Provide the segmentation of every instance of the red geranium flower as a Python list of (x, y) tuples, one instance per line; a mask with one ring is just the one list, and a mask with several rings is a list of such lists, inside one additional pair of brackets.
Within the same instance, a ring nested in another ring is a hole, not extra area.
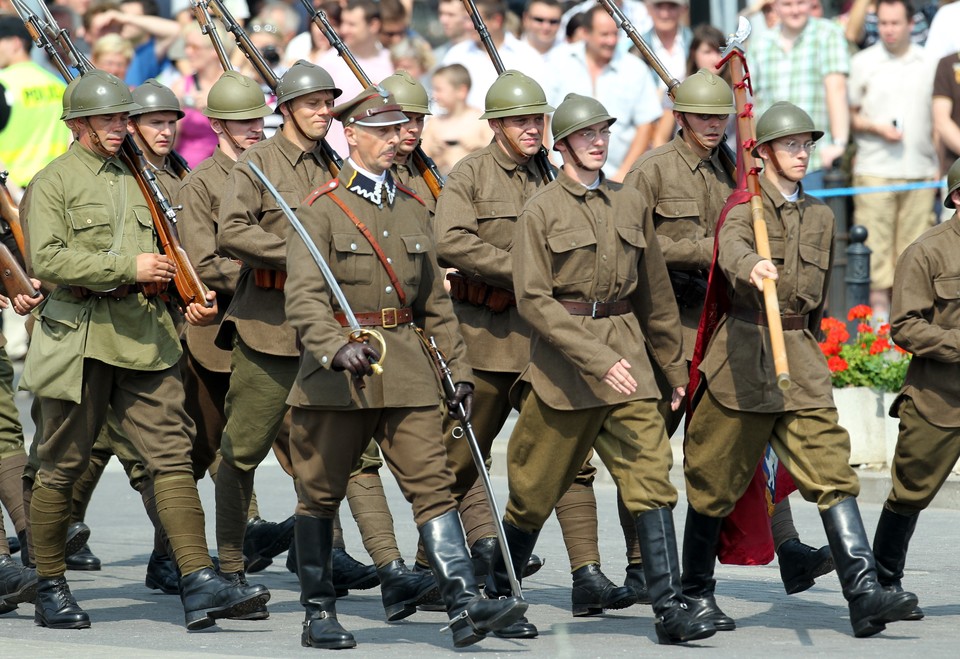
[(869, 334), (873, 332), (872, 326), (870, 324), (860, 322), (857, 326), (857, 332), (860, 334)]
[(884, 338), (878, 338), (873, 344), (870, 348), (869, 354), (876, 355), (886, 351), (890, 350), (891, 346), (888, 340)]
[(866, 305), (857, 305), (850, 309), (847, 320), (852, 321), (856, 319), (869, 319), (872, 314), (872, 310), (870, 306)]
[(845, 371), (848, 367), (848, 363), (842, 358), (838, 356), (833, 356), (828, 359), (828, 367), (831, 373), (835, 373)]

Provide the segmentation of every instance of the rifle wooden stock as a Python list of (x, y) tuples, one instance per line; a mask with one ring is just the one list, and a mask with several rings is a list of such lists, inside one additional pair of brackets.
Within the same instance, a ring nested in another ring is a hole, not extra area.
[[(462, 0), (463, 5), (471, 19), (475, 29), (480, 37), (481, 41), (491, 60), (498, 76), (502, 74), (506, 69), (489, 32), (473, 0)], [(549, 160), (549, 156), (545, 147), (541, 144), (538, 153), (534, 156), (545, 182), (555, 181), (556, 176)]]
[(0, 215), (6, 222), (9, 227), (21, 254), (26, 254), (25, 241), (20, 222), (18, 205), (14, 200), (6, 184), (8, 179), (9, 173), (3, 170), (0, 174), (0, 209)]
[[(375, 83), (365, 73), (352, 53), (329, 22), (324, 10), (315, 10), (310, 0), (300, 0), (313, 21), (353, 74), (365, 88)], [(415, 165), (423, 177), (434, 199), (438, 197), (443, 187), (443, 180), (434, 163), (418, 144), (411, 156)]]
[[(8, 246), (0, 239), (0, 278), (7, 292), (8, 297), (13, 298), (20, 293), (29, 297), (35, 297), (40, 294), (33, 286), (20, 261)], [(5, 171), (0, 173), (0, 215), (10, 229), (11, 234), (21, 255), (25, 255), (24, 238), (20, 224), (18, 207), (6, 185), (8, 173)]]

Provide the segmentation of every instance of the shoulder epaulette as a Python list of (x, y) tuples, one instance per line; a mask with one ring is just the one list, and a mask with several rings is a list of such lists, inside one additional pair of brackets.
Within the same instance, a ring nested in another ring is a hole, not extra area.
[(403, 192), (412, 197), (417, 201), (423, 206), (426, 205), (422, 198), (414, 191), (400, 183), (395, 180), (395, 184), (397, 189)]
[(304, 205), (312, 206), (315, 201), (325, 194), (333, 191), (339, 186), (339, 182), (337, 179), (333, 179), (315, 189), (310, 193), (307, 196), (304, 200)]

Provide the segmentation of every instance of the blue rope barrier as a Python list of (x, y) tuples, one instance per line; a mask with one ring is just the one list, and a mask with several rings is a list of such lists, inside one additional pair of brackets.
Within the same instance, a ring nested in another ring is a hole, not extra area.
[(853, 187), (822, 189), (805, 191), (805, 193), (813, 197), (819, 198), (857, 195), (882, 192), (900, 192), (920, 189), (939, 188), (946, 188), (944, 181), (920, 181), (918, 182), (871, 187)]

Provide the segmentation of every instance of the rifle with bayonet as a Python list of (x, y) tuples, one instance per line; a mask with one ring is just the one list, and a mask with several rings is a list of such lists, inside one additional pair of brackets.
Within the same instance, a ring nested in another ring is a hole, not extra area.
[(222, 67), (225, 72), (235, 70), (217, 30), (216, 26), (209, 11), (208, 0), (195, 0), (194, 5), (194, 14), (203, 34), (207, 35), (210, 39), (220, 61)]
[[(214, 302), (206, 298), (208, 292), (180, 243), (176, 227), (176, 212), (158, 185), (152, 170), (131, 136), (127, 133), (118, 155), (133, 175), (147, 203), (162, 251), (175, 264), (176, 272), (174, 279), (176, 289), (184, 304), (199, 303), (209, 308)], [(44, 3), (39, 4), (45, 16), (39, 17), (21, 0), (12, 0), (16, 10), (38, 47), (43, 49), (66, 81), (70, 82), (75, 76), (73, 68), (81, 75), (94, 68), (87, 58), (80, 53), (70, 38), (68, 31), (58, 25)], [(161, 292), (159, 284), (143, 284), (145, 294), (151, 295)]]
[[(0, 174), (0, 231), (0, 278), (7, 292), (7, 296), (11, 299), (21, 294), (31, 297), (37, 297), (40, 293), (34, 287), (24, 268), (22, 261), (25, 254), (24, 238), (20, 224), (18, 206), (7, 187), (8, 172), (3, 170)], [(20, 258), (14, 253), (13, 248), (18, 250)]]
[[(471, 19), (485, 49), (490, 58), (499, 77), (506, 69), (489, 32), (473, 0), (462, 0), (464, 6)], [(534, 157), (540, 170), (543, 174), (544, 182), (555, 180), (556, 176), (552, 166), (551, 166), (546, 148), (541, 144), (539, 151)]]
[[(365, 87), (375, 84), (364, 72), (354, 56), (329, 21), (324, 10), (314, 9), (311, 0), (301, 0), (308, 14), (357, 79)], [(435, 200), (443, 189), (443, 180), (434, 162), (423, 150), (419, 143), (411, 156), (414, 163), (424, 179)]]
[[(233, 35), (237, 46), (243, 53), (267, 86), (275, 93), (279, 82), (278, 78), (262, 54), (253, 43), (246, 32), (236, 20), (221, 0), (210, 0), (213, 9), (223, 23), (226, 30)], [(343, 166), (343, 160), (328, 143), (325, 139), (320, 139), (320, 145), (325, 164), (332, 177), (337, 177)]]

